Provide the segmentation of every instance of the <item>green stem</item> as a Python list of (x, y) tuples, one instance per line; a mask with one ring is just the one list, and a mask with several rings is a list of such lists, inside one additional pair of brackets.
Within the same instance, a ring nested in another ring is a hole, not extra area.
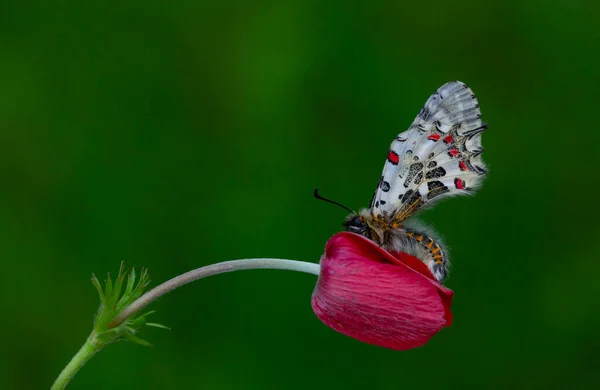
[(78, 371), (92, 356), (106, 345), (117, 338), (119, 334), (118, 330), (119, 326), (155, 300), (169, 292), (186, 284), (209, 276), (241, 270), (260, 269), (274, 269), (289, 270), (313, 274), (318, 276), (320, 272), (320, 264), (283, 259), (260, 258), (256, 259), (233, 260), (210, 265), (193, 270), (178, 276), (156, 287), (140, 297), (119, 313), (106, 327), (107, 331), (114, 330), (118, 331), (105, 339), (99, 340), (98, 335), (95, 331), (89, 336), (86, 342), (63, 370), (52, 386), (51, 390), (64, 389)]
[(53, 390), (64, 389), (84, 364), (97, 352), (105, 345), (97, 342), (95, 332), (92, 332), (84, 344), (63, 370), (55, 381), (51, 388)]

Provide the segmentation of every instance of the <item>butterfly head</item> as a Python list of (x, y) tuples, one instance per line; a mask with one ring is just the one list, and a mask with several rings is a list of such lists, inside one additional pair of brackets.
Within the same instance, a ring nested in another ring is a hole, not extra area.
[(368, 226), (365, 221), (363, 217), (353, 213), (348, 215), (345, 220), (343, 224), (345, 230), (351, 232), (359, 234), (364, 235), (368, 228)]
[[(384, 242), (384, 238), (387, 232), (392, 229), (392, 224), (388, 223), (385, 219), (374, 217), (371, 209), (365, 209), (360, 210), (358, 213), (353, 213), (347, 216), (343, 224), (346, 231), (362, 235), (380, 244)], [(399, 228), (399, 225), (394, 224), (393, 229)]]

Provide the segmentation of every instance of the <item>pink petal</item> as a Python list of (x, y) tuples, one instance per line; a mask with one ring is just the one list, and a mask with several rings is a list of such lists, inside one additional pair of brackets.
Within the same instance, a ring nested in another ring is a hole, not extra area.
[(352, 233), (342, 232), (332, 237), (327, 244), (325, 254), (321, 260), (321, 273), (312, 297), (312, 307), (318, 318), (328, 326), (344, 334), (364, 342), (398, 350), (405, 350), (423, 345), (434, 335), (451, 322), (450, 306), (453, 292), (435, 281), (425, 265), (424, 270), (419, 260), (402, 253), (394, 256), (364, 237)]

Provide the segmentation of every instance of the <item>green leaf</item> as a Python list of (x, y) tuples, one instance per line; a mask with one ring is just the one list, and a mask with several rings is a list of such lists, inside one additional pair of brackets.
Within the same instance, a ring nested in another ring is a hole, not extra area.
[(107, 273), (106, 285), (105, 289), (106, 291), (105, 296), (109, 297), (112, 296), (113, 288), (113, 283), (111, 278), (110, 273)]
[[(116, 308), (120, 311), (136, 299), (131, 295), (132, 289), (133, 284), (134, 286), (136, 274), (133, 267), (130, 272), (127, 276), (127, 284), (123, 295), (116, 304)], [(122, 279), (124, 282), (125, 275), (123, 275)]]
[(116, 279), (114, 285), (112, 295), (114, 297), (114, 301), (116, 302), (120, 295), (124, 278), (124, 263), (122, 262)]
[(101, 284), (97, 278), (93, 273), (92, 275), (92, 283), (98, 291), (100, 300), (102, 305), (104, 302), (104, 293)]
[(163, 329), (167, 330), (171, 330), (171, 328), (163, 325), (162, 324), (154, 323), (146, 323), (146, 326), (154, 327)]
[(135, 285), (136, 277), (136, 273), (135, 268), (132, 268), (132, 269), (128, 276), (128, 280), (126, 290), (125, 295), (129, 295), (132, 292)]
[(148, 342), (130, 333), (128, 333), (124, 335), (124, 338), (127, 340), (143, 346), (151, 347), (153, 345)]
[(138, 275), (133, 267), (129, 272), (125, 270), (124, 263), (121, 263), (118, 274), (114, 280), (108, 272), (104, 288), (94, 274), (92, 277), (92, 283), (98, 292), (100, 299), (100, 307), (96, 316), (94, 327), (95, 341), (101, 346), (121, 340), (127, 340), (145, 346), (151, 346), (151, 344), (136, 335), (143, 327), (148, 326), (165, 329), (170, 329), (164, 325), (153, 323), (147, 323), (146, 317), (155, 311), (151, 311), (141, 314), (137, 314), (130, 317), (120, 325), (113, 328), (108, 328), (109, 324), (119, 313), (143, 294), (149, 283), (149, 277), (148, 270), (143, 268)]

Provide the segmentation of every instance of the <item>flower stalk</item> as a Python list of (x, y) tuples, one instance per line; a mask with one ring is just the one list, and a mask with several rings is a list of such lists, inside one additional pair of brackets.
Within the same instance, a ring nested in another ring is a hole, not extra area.
[(319, 264), (299, 261), (280, 259), (260, 258), (228, 261), (199, 268), (175, 277), (144, 294), (143, 291), (149, 282), (147, 271), (143, 270), (136, 284), (136, 275), (134, 269), (127, 275), (124, 271), (122, 264), (118, 275), (113, 284), (109, 274), (104, 290), (95, 276), (91, 279), (100, 294), (101, 305), (95, 320), (94, 329), (84, 344), (62, 371), (52, 386), (52, 390), (64, 389), (80, 369), (91, 357), (105, 346), (116, 341), (125, 340), (134, 342), (146, 346), (151, 345), (146, 341), (141, 339), (134, 334), (144, 325), (165, 328), (163, 325), (146, 322), (146, 318), (152, 311), (141, 315), (137, 314), (150, 303), (171, 291), (188, 283), (213, 275), (241, 270), (258, 269), (276, 269), (289, 270), (319, 275), (320, 269)]
[(102, 348), (94, 341), (96, 337), (94, 330), (84, 344), (62, 371), (52, 386), (51, 390), (64, 389), (70, 381), (83, 365), (97, 352)]
[(227, 261), (199, 268), (180, 275), (171, 279), (156, 287), (142, 296), (122, 311), (109, 323), (108, 327), (111, 328), (118, 326), (131, 316), (138, 312), (152, 302), (171, 291), (188, 283), (210, 276), (218, 274), (242, 270), (257, 269), (272, 269), (289, 270), (313, 274), (318, 276), (320, 271), (319, 264), (300, 261), (282, 259), (262, 258), (248, 259)]

